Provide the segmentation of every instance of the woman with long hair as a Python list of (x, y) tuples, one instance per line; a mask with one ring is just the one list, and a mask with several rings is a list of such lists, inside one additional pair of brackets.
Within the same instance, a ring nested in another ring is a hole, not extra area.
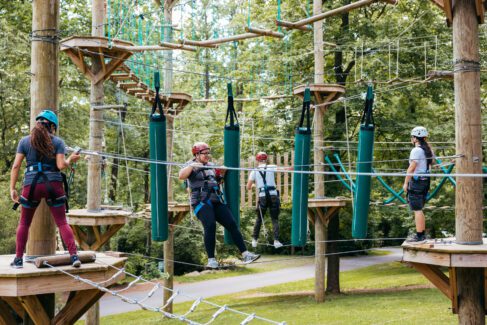
[(425, 216), (423, 210), (430, 187), (430, 177), (424, 174), (429, 174), (434, 155), (432, 150), (426, 139), (428, 135), (427, 129), (421, 126), (417, 126), (411, 132), (411, 141), (414, 147), (411, 151), (409, 161), (409, 165), (403, 187), (404, 192), (406, 193), (409, 205), (415, 216), (416, 234), (407, 240), (407, 242), (414, 243), (421, 243), (426, 241), (425, 228)]
[[(81, 264), (77, 254), (77, 250), (72, 231), (66, 220), (65, 208), (66, 198), (61, 171), (69, 166), (80, 158), (79, 153), (74, 152), (66, 160), (65, 155), (65, 145), (63, 140), (55, 135), (59, 125), (57, 115), (50, 110), (43, 110), (36, 118), (36, 123), (29, 136), (23, 137), (19, 142), (10, 177), (10, 192), (11, 198), (17, 206), (22, 205), (21, 216), (16, 235), (16, 256), (11, 264), (12, 268), (22, 268), (24, 250), (27, 242), (29, 229), (36, 209), (40, 202), (44, 198), (49, 207), (63, 240), (67, 247), (71, 257), (71, 264), (78, 268)], [(17, 193), (16, 186), (20, 169), (25, 157), (27, 164), (24, 176), (21, 195)]]

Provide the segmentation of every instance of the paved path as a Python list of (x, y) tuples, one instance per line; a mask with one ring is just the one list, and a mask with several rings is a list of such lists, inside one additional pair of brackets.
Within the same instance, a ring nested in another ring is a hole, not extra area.
[[(275, 271), (210, 280), (203, 281), (195, 283), (184, 283), (175, 285), (175, 289), (179, 289), (187, 295), (192, 297), (182, 296), (176, 297), (175, 302), (193, 301), (198, 297), (210, 298), (211, 297), (235, 293), (266, 286), (291, 282), (308, 279), (314, 277), (314, 264), (310, 264), (303, 266), (283, 269)], [(388, 248), (384, 250), (391, 251), (391, 254), (380, 256), (369, 256), (345, 257), (340, 259), (340, 271), (347, 271), (372, 265), (396, 261), (400, 261), (402, 257), (402, 249), (398, 248)], [(100, 300), (100, 312), (102, 316), (127, 312), (140, 309), (139, 306), (121, 302), (119, 298), (111, 296), (107, 294)], [(152, 306), (160, 306), (162, 302), (162, 291), (158, 290), (151, 298), (144, 302)], [(135, 290), (123, 292), (122, 294), (131, 298), (139, 299), (144, 298), (149, 289), (143, 291)]]

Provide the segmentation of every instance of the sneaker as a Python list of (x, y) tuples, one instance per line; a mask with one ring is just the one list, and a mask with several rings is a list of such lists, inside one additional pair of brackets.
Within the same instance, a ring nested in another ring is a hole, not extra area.
[(257, 260), (260, 256), (259, 254), (255, 254), (251, 252), (247, 252), (243, 257), (243, 264), (249, 264)]
[(79, 259), (78, 255), (72, 255), (70, 258), (72, 266), (77, 268), (81, 266), (81, 261)]
[(252, 239), (252, 247), (255, 248), (257, 247), (257, 243), (258, 243), (257, 239)]
[(19, 269), (19, 268), (23, 268), (23, 259), (22, 257), (18, 258), (20, 257), (15, 257), (12, 263), (10, 264), (12, 268)]
[(283, 246), (283, 244), (278, 240), (274, 240), (274, 245), (275, 249), (277, 249)]
[(414, 244), (418, 244), (425, 243), (426, 241), (426, 236), (424, 235), (419, 235), (419, 236), (416, 234), (411, 237), (407, 239), (406, 240), (407, 243)]
[(206, 266), (208, 268), (212, 269), (216, 269), (220, 267), (220, 266), (216, 259), (214, 258), (208, 258), (208, 262)]

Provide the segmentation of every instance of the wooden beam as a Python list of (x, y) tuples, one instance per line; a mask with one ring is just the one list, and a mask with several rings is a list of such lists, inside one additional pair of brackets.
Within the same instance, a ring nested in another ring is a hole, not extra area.
[(444, 10), (444, 7), (443, 0), (431, 0), (433, 3), (441, 9)]
[(104, 292), (97, 289), (90, 289), (76, 292), (74, 296), (69, 300), (60, 312), (56, 315), (52, 321), (53, 325), (69, 324), (73, 324), (77, 320), (92, 306), (104, 295)]
[(284, 38), (284, 34), (270, 30), (266, 30), (258, 28), (252, 27), (245, 27), (245, 31), (251, 33), (260, 35), (264, 36), (268, 36), (278, 38)]
[(410, 263), (415, 269), (421, 273), (450, 300), (452, 299), (452, 296), (450, 288), (450, 282), (448, 277), (444, 273), (440, 271), (438, 266), (434, 265), (425, 264), (417, 263)]
[(447, 20), (448, 25), (449, 27), (452, 23), (453, 19), (453, 14), (451, 0), (444, 0), (444, 5), (443, 9), (444, 9)]
[(475, 2), (476, 6), (476, 10), (479, 24), (483, 24), (485, 21), (484, 15), (485, 11), (484, 6), (484, 0), (476, 0)]
[(23, 318), (25, 310), (24, 309), (17, 297), (1, 297), (1, 299), (7, 303), (16, 313), (19, 317)]
[(6, 325), (17, 324), (14, 317), (13, 317), (11, 308), (9, 306), (6, 302), (0, 299), (0, 325)]
[(109, 225), (106, 231), (101, 235), (100, 240), (95, 243), (90, 247), (94, 250), (97, 250), (103, 246), (116, 232), (124, 226), (123, 224), (115, 224), (113, 225)]
[(449, 278), (451, 294), (452, 308), (452, 312), (454, 313), (458, 313), (458, 290), (457, 283), (456, 268), (452, 267), (450, 268), (449, 269), (449, 273), (450, 277)]
[(33, 296), (24, 296), (18, 297), (23, 307), (28, 314), (32, 320), (36, 325), (50, 325), (51, 323), (49, 317), (44, 308), (40, 302), (37, 296), (31, 295)]

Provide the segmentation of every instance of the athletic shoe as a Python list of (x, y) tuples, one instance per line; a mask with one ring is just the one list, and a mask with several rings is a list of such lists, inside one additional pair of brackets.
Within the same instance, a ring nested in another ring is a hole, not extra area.
[(407, 239), (406, 240), (407, 243), (414, 244), (421, 244), (426, 242), (426, 236), (424, 235), (419, 235), (419, 237), (416, 233), (415, 235)]
[(277, 249), (283, 246), (283, 244), (278, 240), (274, 240), (274, 245), (275, 249)]
[(70, 258), (72, 266), (77, 268), (81, 266), (81, 261), (79, 259), (78, 255), (72, 255)]
[(12, 263), (10, 264), (12, 268), (19, 269), (19, 268), (23, 268), (23, 259), (22, 257), (18, 258), (20, 257), (15, 257)]
[(220, 266), (216, 259), (214, 258), (208, 258), (208, 262), (206, 266), (208, 268), (212, 269), (216, 269), (220, 267)]
[(252, 247), (255, 248), (256, 248), (258, 243), (257, 239), (252, 239)]
[(249, 264), (257, 260), (260, 256), (259, 254), (255, 254), (251, 252), (247, 252), (243, 257), (243, 264)]

